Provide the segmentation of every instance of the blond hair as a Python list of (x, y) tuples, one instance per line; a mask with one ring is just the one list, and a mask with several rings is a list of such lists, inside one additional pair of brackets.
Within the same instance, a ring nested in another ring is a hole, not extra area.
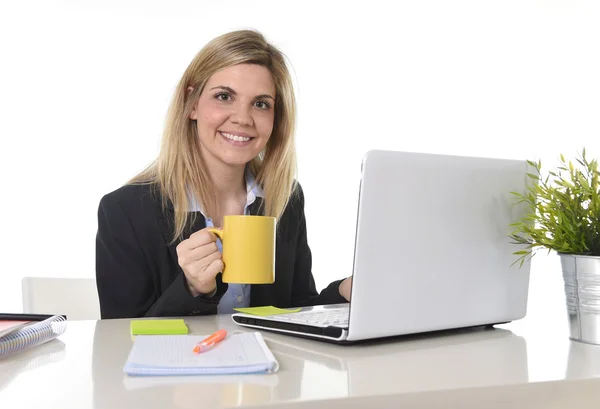
[(293, 191), (296, 168), (296, 157), (294, 143), (294, 135), (296, 116), (296, 105), (292, 81), (282, 53), (266, 41), (262, 34), (253, 30), (242, 30), (225, 34), (214, 39), (198, 52), (187, 68), (176, 88), (167, 115), (159, 156), (151, 165), (128, 182), (128, 184), (145, 183), (156, 184), (163, 198), (163, 209), (171, 200), (175, 214), (173, 240), (182, 237), (185, 229), (190, 222), (188, 188), (195, 195), (207, 217), (211, 217), (216, 213), (218, 206), (214, 197), (214, 188), (201, 155), (196, 125), (189, 117), (209, 78), (216, 72), (228, 67), (246, 63), (264, 66), (271, 72), (276, 88), (274, 126), (271, 136), (263, 151), (249, 163), (249, 168), (264, 192), (263, 214), (279, 219), (285, 208)]

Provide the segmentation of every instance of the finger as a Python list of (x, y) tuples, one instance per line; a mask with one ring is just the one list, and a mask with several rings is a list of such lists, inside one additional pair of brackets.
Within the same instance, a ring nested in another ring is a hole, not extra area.
[(218, 273), (220, 273), (224, 268), (224, 264), (221, 258), (220, 258), (213, 260), (206, 268), (203, 273), (203, 277), (214, 279)]
[(217, 237), (212, 233), (206, 230), (201, 230), (194, 233), (187, 239), (181, 242), (177, 246), (177, 250), (178, 254), (189, 251), (202, 246), (206, 244), (216, 243)]
[(219, 251), (216, 243), (210, 243), (191, 250), (183, 250), (178, 252), (178, 261), (181, 267), (188, 266), (189, 269), (191, 265), (195, 263), (200, 263), (197, 265), (203, 266), (209, 264), (203, 260), (209, 256), (211, 261), (216, 258), (221, 258), (222, 256), (220, 251)]
[(218, 238), (215, 234), (211, 232), (206, 229), (203, 229), (194, 233), (193, 233), (187, 241), (186, 246), (188, 249), (192, 249), (214, 242), (216, 242)]
[[(192, 256), (188, 255), (184, 257), (180, 258), (180, 265), (183, 264), (181, 268), (184, 268), (194, 276), (201, 274), (203, 270), (215, 260), (222, 259), (222, 255), (214, 244), (204, 246), (204, 247), (215, 246), (214, 251), (207, 252), (207, 254), (205, 255)], [(182, 259), (187, 257), (186, 263), (181, 263)], [(196, 259), (192, 259), (192, 257), (197, 257)]]
[(221, 253), (218, 248), (217, 243), (212, 242), (199, 247), (197, 247), (188, 251), (186, 255), (189, 259), (194, 261), (198, 260), (202, 260), (202, 259), (211, 255), (215, 254), (220, 257)]
[(196, 262), (198, 266), (200, 271), (207, 269), (214, 261), (218, 260), (222, 260), (222, 256), (220, 252), (216, 251), (217, 252), (212, 253), (207, 256)]

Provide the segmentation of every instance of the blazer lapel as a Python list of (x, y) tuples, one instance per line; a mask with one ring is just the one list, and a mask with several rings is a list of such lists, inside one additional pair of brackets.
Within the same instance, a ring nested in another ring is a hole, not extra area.
[[(183, 240), (178, 239), (171, 243), (174, 230), (174, 218), (175, 214), (171, 203), (169, 202), (166, 209), (163, 209), (159, 202), (157, 203), (159, 216), (158, 221), (160, 229), (169, 249), (169, 251), (173, 259), (177, 262), (178, 258), (176, 249), (177, 245)], [(201, 212), (191, 212), (190, 215), (193, 219), (192, 226), (184, 230), (183, 238), (186, 239), (193, 233), (206, 227), (206, 222)]]

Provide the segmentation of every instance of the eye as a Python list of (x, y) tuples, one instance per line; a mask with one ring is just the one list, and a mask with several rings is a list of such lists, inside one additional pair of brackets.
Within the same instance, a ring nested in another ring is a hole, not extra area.
[(265, 110), (269, 109), (271, 106), (268, 102), (264, 101), (258, 101), (254, 104), (259, 108)]
[(215, 98), (221, 101), (229, 101), (231, 100), (231, 96), (227, 93), (219, 93), (215, 95)]

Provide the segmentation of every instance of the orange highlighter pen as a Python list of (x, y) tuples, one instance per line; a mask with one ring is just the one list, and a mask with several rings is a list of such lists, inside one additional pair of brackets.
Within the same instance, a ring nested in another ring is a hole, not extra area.
[(217, 343), (223, 340), (227, 336), (227, 331), (223, 329), (217, 331), (200, 342), (194, 347), (193, 352), (198, 353), (204, 352), (213, 347)]

